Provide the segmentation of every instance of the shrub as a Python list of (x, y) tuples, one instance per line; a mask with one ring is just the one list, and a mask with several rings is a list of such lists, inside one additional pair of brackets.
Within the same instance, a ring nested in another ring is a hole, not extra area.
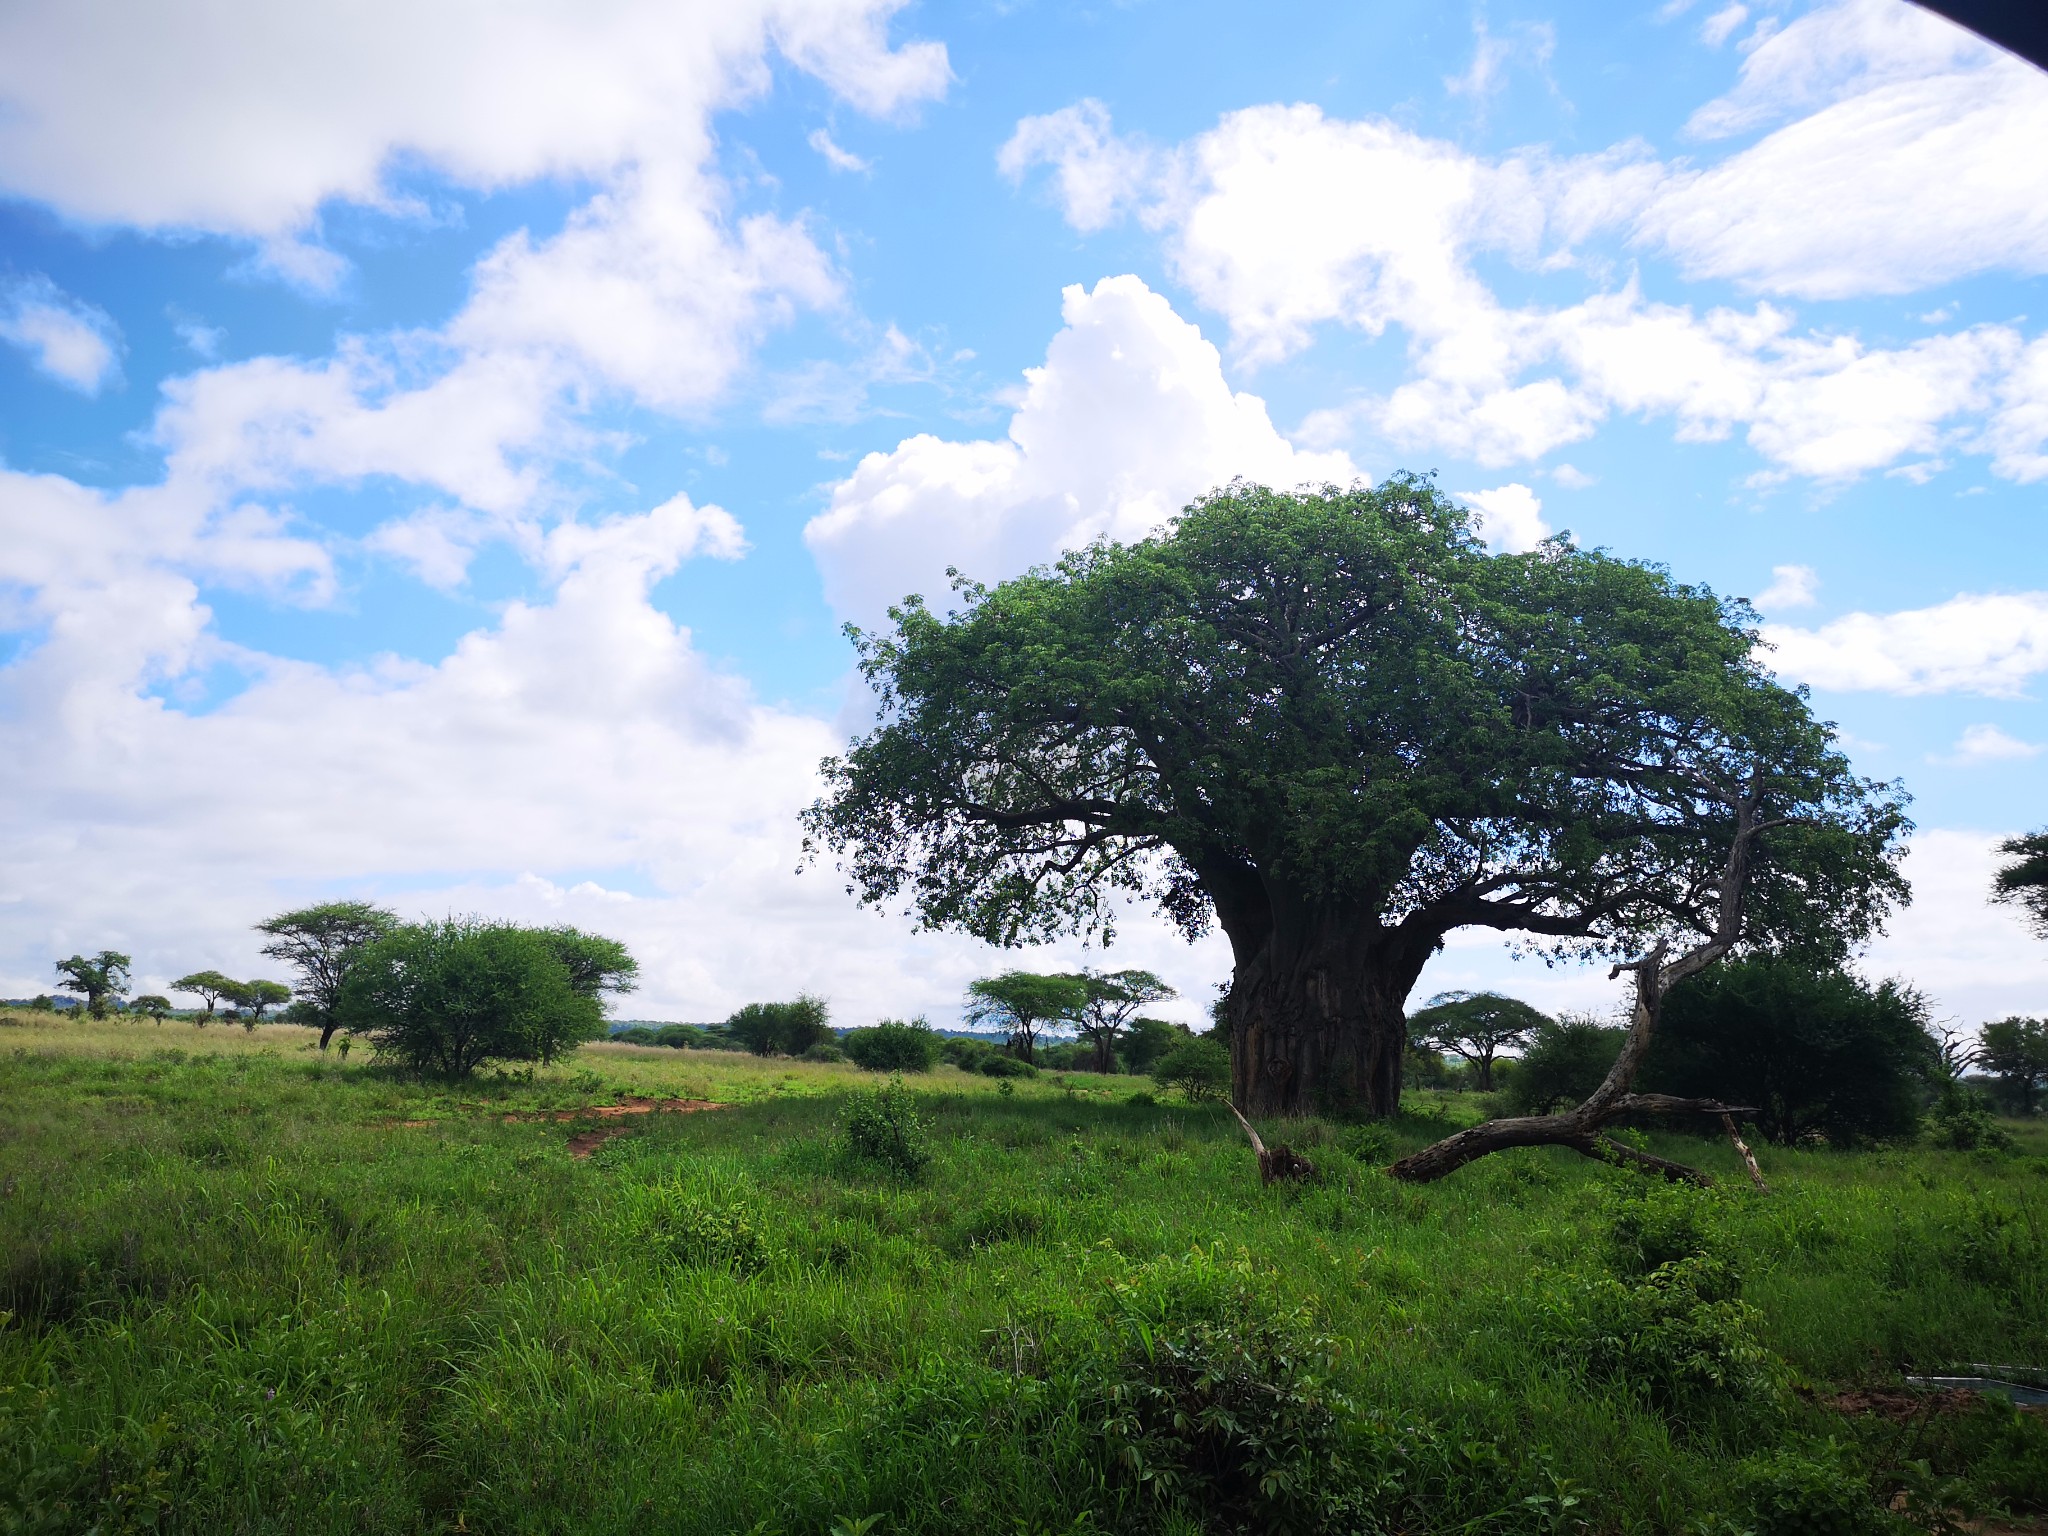
[(1643, 1088), (1758, 1107), (1753, 1119), (1771, 1141), (1789, 1145), (1816, 1133), (1837, 1145), (1910, 1136), (1918, 1130), (1926, 1088), (1937, 1070), (1937, 1047), (1927, 1030), (1927, 1006), (1917, 993), (1889, 981), (1873, 988), (1852, 975), (1767, 956), (1720, 964), (1679, 984), (1669, 995), (1642, 1077)]
[(1508, 1104), (1519, 1114), (1545, 1114), (1582, 1101), (1598, 1086), (1618, 1056), (1626, 1031), (1621, 1027), (1603, 1025), (1592, 1019), (1568, 1017), (1538, 1026), (1528, 1050), (1505, 1079)]
[(800, 1059), (817, 1063), (838, 1063), (848, 1059), (848, 1054), (840, 1045), (827, 1042), (821, 1042), (811, 1046), (803, 1052)]
[(927, 1022), (920, 1018), (910, 1021), (884, 1020), (872, 1027), (850, 1031), (840, 1039), (839, 1046), (846, 1057), (865, 1070), (881, 1072), (927, 1072), (935, 1065), (939, 1054), (938, 1038)]
[(1737, 1478), (1756, 1536), (1871, 1536), (1899, 1528), (1876, 1507), (1868, 1480), (1857, 1473), (1831, 1441), (1817, 1453), (1783, 1448), (1742, 1462)]
[(644, 1188), (627, 1198), (632, 1236), (671, 1262), (688, 1267), (728, 1269), (738, 1273), (754, 1273), (766, 1267), (770, 1256), (769, 1244), (743, 1205), (736, 1202), (711, 1202), (672, 1182)]
[(1121, 1044), (1120, 1052), (1126, 1071), (1140, 1075), (1149, 1075), (1154, 1065), (1194, 1036), (1184, 1025), (1149, 1017), (1135, 1020)]
[(603, 1035), (602, 1003), (576, 988), (549, 941), (535, 930), (472, 919), (449, 919), (443, 922), (403, 925), (359, 950), (337, 1004), (343, 1028), (372, 1036), (381, 1054), (393, 1056), (417, 1072), (465, 1077), (486, 1061), (550, 1061), (578, 1043)]
[(832, 1041), (827, 1003), (821, 998), (805, 994), (790, 1002), (748, 1004), (733, 1014), (723, 1026), (733, 1043), (757, 1055), (780, 1054), (799, 1057), (813, 1045)]
[(1086, 1419), (1103, 1424), (1110, 1465), (1148, 1501), (1193, 1519), (1204, 1529), (1335, 1533), (1374, 1528), (1344, 1428), (1355, 1407), (1327, 1383), (1337, 1359), (1336, 1344), (1316, 1331), (1310, 1313), (1280, 1306), (1246, 1259), (1226, 1262), (1199, 1251), (1183, 1259), (1161, 1259), (1119, 1275), (1106, 1287), (1103, 1309), (1113, 1353), (1096, 1357)]
[(973, 1069), (984, 1075), (1002, 1079), (1037, 1076), (1037, 1070), (1034, 1066), (1004, 1052), (989, 1051), (978, 1060)]
[(916, 1112), (914, 1097), (897, 1081), (870, 1090), (858, 1090), (850, 1095), (837, 1123), (839, 1152), (849, 1161), (883, 1169), (902, 1179), (914, 1179), (932, 1160), (927, 1122)]
[(1989, 1105), (1980, 1093), (1953, 1080), (1944, 1080), (1929, 1111), (1928, 1139), (1933, 1146), (1957, 1150), (2012, 1151), (2015, 1139), (1995, 1120)]
[(1141, 1090), (1131, 1093), (1124, 1102), (1129, 1106), (1147, 1108), (1155, 1106), (1157, 1102), (1155, 1095), (1148, 1091)]
[(1225, 1097), (1229, 1094), (1231, 1065), (1228, 1050), (1217, 1041), (1205, 1037), (1193, 1039), (1178, 1047), (1159, 1063), (1152, 1074), (1162, 1085), (1179, 1090), (1192, 1101)]
[(985, 1040), (970, 1037), (948, 1036), (939, 1043), (939, 1057), (943, 1061), (968, 1071), (977, 1071), (981, 1061), (993, 1053), (993, 1047)]

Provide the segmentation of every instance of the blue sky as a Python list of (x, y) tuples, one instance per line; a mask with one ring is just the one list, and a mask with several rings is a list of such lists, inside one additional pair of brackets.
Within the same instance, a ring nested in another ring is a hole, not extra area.
[[(802, 985), (831, 994), (844, 1021), (952, 1007), (989, 952), (851, 908), (829, 870), (792, 874), (815, 765), (863, 716), (840, 629), (958, 565), (997, 578), (1098, 534), (1138, 537), (1210, 483), (1435, 471), (1506, 548), (1558, 530), (1759, 602), (1781, 674), (1809, 686), (1865, 771), (1913, 789), (1917, 900), (1865, 964), (1919, 981), (1961, 1022), (2048, 1006), (2048, 950), (1982, 897), (1995, 838), (2048, 820), (2048, 539), (2048, 78), (1899, 0), (1780, 6), (917, 5), (857, 0), (270, 8), (239, 2), (145, 17), (103, 0), (0, 18), (0, 542), (0, 992), (45, 988), (53, 957), (112, 944), (154, 985), (200, 965), (257, 971), (251, 923), (284, 902), (331, 892), (603, 927), (631, 940), (648, 965), (637, 1013), (700, 1019)], [(1423, 986), (1503, 984), (1550, 1006), (1603, 1006), (1604, 980), (1510, 961), (1492, 941), (1457, 941)], [(1165, 969), (1193, 1000), (1227, 972), (1227, 953), (1134, 921), (1116, 956)]]

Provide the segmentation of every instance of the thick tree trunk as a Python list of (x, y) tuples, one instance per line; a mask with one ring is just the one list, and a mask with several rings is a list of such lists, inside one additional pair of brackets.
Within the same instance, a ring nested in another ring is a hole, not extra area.
[(1233, 1101), (1247, 1114), (1287, 1115), (1354, 1110), (1385, 1117), (1398, 1109), (1407, 1032), (1405, 1003), (1426, 956), (1412, 957), (1376, 924), (1349, 914), (1313, 913), (1297, 921), (1275, 923), (1249, 953), (1239, 950), (1230, 997)]

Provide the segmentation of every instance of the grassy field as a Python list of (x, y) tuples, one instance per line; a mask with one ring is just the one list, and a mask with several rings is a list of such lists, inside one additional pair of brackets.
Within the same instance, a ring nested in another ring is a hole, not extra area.
[[(2048, 1423), (2002, 1406), (1901, 1395), (1899, 1373), (1983, 1362), (2048, 1365), (2047, 1134), (2018, 1126), (2019, 1153), (1763, 1151), (1774, 1193), (1751, 1193), (1726, 1145), (1655, 1136), (1648, 1144), (1712, 1168), (1721, 1187), (1696, 1194), (1550, 1151), (1497, 1156), (1426, 1189), (1393, 1184), (1379, 1168), (1469, 1112), (1425, 1095), (1390, 1128), (1309, 1121), (1266, 1127), (1317, 1160), (1316, 1184), (1266, 1189), (1225, 1109), (1141, 1099), (1142, 1079), (1048, 1076), (1007, 1085), (946, 1069), (907, 1082), (931, 1157), (911, 1178), (848, 1154), (839, 1129), (852, 1093), (876, 1081), (848, 1068), (600, 1044), (549, 1070), (443, 1089), (310, 1050), (308, 1033), (0, 1015), (0, 1531), (927, 1532), (1269, 1531), (1829, 1533), (1917, 1528), (2048, 1510)], [(591, 1120), (507, 1117), (611, 1103), (630, 1095), (718, 1100), (717, 1112), (621, 1117), (591, 1156), (570, 1155)]]

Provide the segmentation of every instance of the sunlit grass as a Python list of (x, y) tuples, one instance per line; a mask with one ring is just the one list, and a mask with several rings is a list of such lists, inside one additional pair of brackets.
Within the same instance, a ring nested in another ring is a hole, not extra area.
[[(1835, 1388), (1978, 1359), (2048, 1365), (2043, 1129), (2021, 1124), (2019, 1155), (1764, 1149), (1773, 1195), (1751, 1193), (1725, 1143), (1656, 1135), (1650, 1143), (1722, 1177), (1700, 1218), (1746, 1271), (1741, 1291), (1780, 1376), (1767, 1394), (1660, 1400), (1654, 1381), (1594, 1374), (1557, 1343), (1556, 1295), (1613, 1282), (1611, 1213), (1638, 1181), (1556, 1150), (1493, 1157), (1429, 1188), (1389, 1182), (1383, 1163), (1477, 1113), (1461, 1096), (1423, 1094), (1387, 1129), (1304, 1120), (1267, 1127), (1320, 1164), (1313, 1186), (1263, 1187), (1228, 1111), (1214, 1105), (1128, 1102), (1145, 1080), (1056, 1074), (998, 1082), (948, 1068), (906, 1080), (928, 1124), (934, 1163), (912, 1184), (844, 1161), (834, 1121), (848, 1091), (876, 1080), (848, 1066), (601, 1043), (549, 1067), (452, 1086), (404, 1080), (356, 1051), (318, 1053), (310, 1031), (0, 1014), (0, 1530), (818, 1531), (873, 1514), (875, 1531), (1189, 1530), (1123, 1485), (1080, 1385), (1101, 1370), (1105, 1287), (1200, 1251), (1246, 1258), (1274, 1308), (1306, 1308), (1333, 1344), (1385, 1529), (1707, 1531), (1750, 1529), (1757, 1455), (1846, 1456), (1878, 1497), (1905, 1485), (1898, 1426), (1821, 1407)], [(2033, 1428), (1958, 1418), (1914, 1431), (1928, 1477), (1974, 1476), (1954, 1497), (2048, 1500), (2048, 1449)], [(508, 1117), (629, 1097), (713, 1099), (718, 1112), (636, 1117), (586, 1161), (568, 1150), (583, 1122)]]

